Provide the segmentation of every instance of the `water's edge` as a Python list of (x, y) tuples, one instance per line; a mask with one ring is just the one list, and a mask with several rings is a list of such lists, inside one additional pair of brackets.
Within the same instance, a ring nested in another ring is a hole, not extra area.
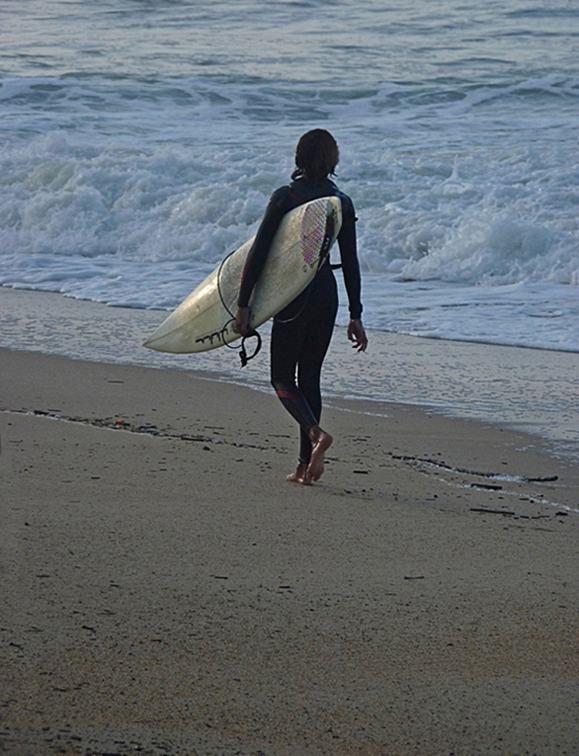
[[(343, 328), (337, 328), (324, 366), (323, 389), (327, 398), (364, 400), (364, 411), (383, 412), (379, 403), (405, 404), (430, 409), (444, 415), (474, 420), (531, 434), (547, 441), (555, 454), (570, 459), (579, 460), (579, 416), (576, 409), (576, 398), (579, 392), (579, 354), (524, 348), (420, 338), (371, 330), (369, 351), (360, 355), (351, 349)], [(269, 390), (268, 361), (269, 326), (263, 328), (264, 344), (262, 352), (247, 368), (241, 369), (236, 350), (219, 349), (199, 355), (173, 355), (156, 353), (141, 347), (142, 343), (165, 316), (159, 311), (112, 307), (92, 302), (72, 299), (57, 294), (0, 288), (0, 347), (25, 351), (36, 351), (90, 361), (190, 370), (215, 379), (238, 383), (259, 390)]]

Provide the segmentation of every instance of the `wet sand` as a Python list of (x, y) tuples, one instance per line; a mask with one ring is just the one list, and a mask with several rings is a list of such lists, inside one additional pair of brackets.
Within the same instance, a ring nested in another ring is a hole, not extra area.
[(381, 405), (378, 417), (375, 404), (333, 402), (323, 419), (335, 438), (322, 481), (310, 488), (284, 483), (295, 462), (298, 434), (274, 396), (186, 372), (75, 361), (55, 356), (0, 350), (0, 435), (1, 581), (0, 750), (14, 756), (53, 754), (167, 754), (299, 756), (304, 755), (573, 754), (577, 747), (579, 584), (576, 561), (579, 539), (578, 466), (550, 457), (538, 438), (402, 405)]
[[(368, 353), (361, 354), (353, 352), (344, 327), (337, 327), (324, 365), (323, 390), (325, 395), (367, 399), (434, 408), (441, 414), (498, 424), (547, 439), (555, 451), (579, 462), (579, 353), (550, 351), (517, 347), (422, 338), (371, 330)], [(269, 323), (260, 328), (264, 341), (262, 353), (242, 370), (236, 349), (218, 349), (193, 356), (163, 354), (142, 348), (142, 344), (168, 313), (134, 308), (109, 307), (100, 303), (77, 300), (48, 292), (17, 290), (0, 287), (0, 347), (53, 354), (92, 361), (202, 371), (206, 375), (222, 376), (234, 383), (261, 388), (269, 392)]]

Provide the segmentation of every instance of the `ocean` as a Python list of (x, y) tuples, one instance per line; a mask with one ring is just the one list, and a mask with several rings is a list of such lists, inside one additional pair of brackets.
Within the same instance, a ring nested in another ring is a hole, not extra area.
[[(388, 5), (379, 0), (106, 0), (3, 0), (0, 16), (0, 286), (63, 294), (73, 298), (144, 311), (173, 309), (221, 259), (255, 232), (271, 191), (289, 180), (296, 141), (308, 128), (325, 127), (337, 137), (341, 153), (337, 182), (356, 204), (366, 326), (378, 333), (579, 353), (579, 6), (575, 0), (511, 0), (507, 3), (466, 0), (412, 0)], [(347, 323), (346, 299), (342, 291), (339, 324)], [(18, 332), (10, 336), (9, 346), (19, 348)]]

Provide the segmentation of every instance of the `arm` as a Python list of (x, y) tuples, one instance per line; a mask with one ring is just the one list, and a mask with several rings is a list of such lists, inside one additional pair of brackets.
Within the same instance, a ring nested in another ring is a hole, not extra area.
[(282, 187), (275, 192), (270, 199), (263, 219), (261, 223), (252, 246), (248, 254), (242, 275), (236, 318), (236, 328), (243, 336), (249, 328), (250, 314), (249, 301), (266, 262), (270, 247), (276, 232), (283, 217), (292, 207), (288, 194), (287, 187)]
[(343, 224), (338, 239), (342, 268), (349, 304), (350, 320), (347, 332), (348, 339), (353, 342), (353, 348), (360, 352), (367, 350), (368, 340), (362, 323), (361, 316), (363, 308), (361, 301), (361, 280), (357, 250), (357, 245), (355, 224), (356, 220), (354, 208), (349, 198), (342, 198), (343, 210)]

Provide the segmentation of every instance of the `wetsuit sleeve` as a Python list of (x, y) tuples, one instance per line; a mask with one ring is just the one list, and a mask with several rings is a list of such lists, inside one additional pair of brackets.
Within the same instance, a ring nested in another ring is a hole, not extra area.
[(349, 198), (342, 197), (343, 220), (342, 227), (338, 236), (338, 242), (345, 285), (348, 297), (350, 317), (354, 319), (360, 319), (363, 308), (361, 302), (361, 278), (357, 250), (356, 230), (355, 225), (356, 219), (353, 205)]
[(254, 288), (264, 267), (271, 244), (281, 221), (285, 214), (293, 207), (287, 187), (283, 187), (275, 191), (269, 201), (266, 211), (246, 260), (243, 272), (238, 300), (238, 307), (247, 307)]

